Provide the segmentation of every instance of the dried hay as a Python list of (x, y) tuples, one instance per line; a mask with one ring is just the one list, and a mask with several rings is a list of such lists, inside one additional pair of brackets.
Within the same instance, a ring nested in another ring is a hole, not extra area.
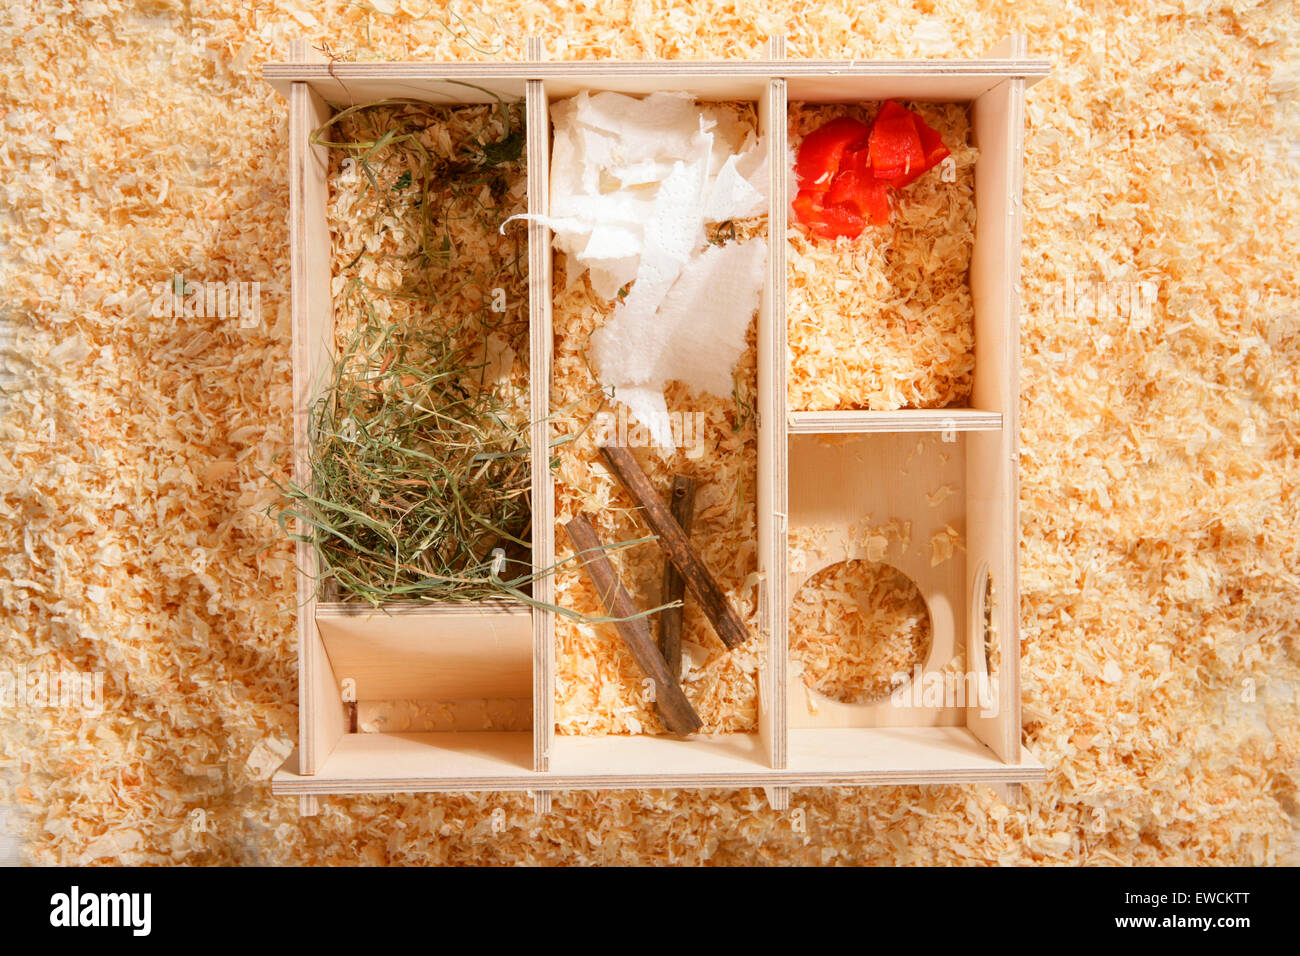
[(327, 213), (332, 238), (335, 366), (310, 412), (311, 486), (288, 486), (278, 519), (301, 518), (320, 561), (322, 595), (333, 600), (364, 600), (376, 605), (392, 600), (464, 601), (507, 594), (523, 599), (531, 581), (527, 249), (516, 230), (504, 235), (503, 223), (527, 209), (523, 105), (503, 103), (450, 109), (388, 101), (344, 109), (313, 135), (331, 151)]

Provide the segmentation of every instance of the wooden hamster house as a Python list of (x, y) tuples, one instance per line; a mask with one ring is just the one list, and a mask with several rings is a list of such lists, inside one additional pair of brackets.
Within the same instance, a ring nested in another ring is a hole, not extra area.
[[(1026, 59), (1024, 38), (1016, 36), (981, 60), (787, 61), (782, 37), (771, 41), (767, 60), (749, 62), (547, 62), (532, 39), (527, 63), (314, 63), (300, 44), (292, 62), (266, 65), (263, 76), (289, 101), (291, 248), (296, 481), (309, 481), (308, 412), (330, 363), (333, 331), (326, 155), (309, 137), (338, 108), (394, 96), (446, 104), (486, 103), (492, 94), (526, 103), (529, 212), (546, 213), (550, 156), (549, 104), (585, 89), (633, 94), (682, 89), (701, 99), (755, 102), (770, 154), (769, 271), (759, 313), (759, 635), (763, 652), (758, 733), (688, 737), (556, 735), (554, 725), (554, 624), (552, 612), (503, 603), (462, 606), (400, 605), (378, 610), (316, 600), (311, 549), (299, 544), (300, 739), (298, 748), (272, 780), (274, 793), (300, 795), (303, 812), (315, 812), (317, 797), (333, 794), (433, 791), (530, 791), (544, 810), (554, 790), (613, 788), (764, 788), (774, 807), (786, 807), (791, 787), (985, 783), (1013, 794), (1020, 783), (1044, 779), (1044, 768), (1021, 746), (1017, 563), (1018, 290), (1025, 89), (1049, 73), (1046, 61)], [(976, 234), (970, 276), (975, 315), (976, 363), (970, 407), (927, 410), (807, 412), (786, 408), (787, 104), (878, 101), (888, 98), (970, 103), (976, 146)], [(915, 546), (896, 560), (925, 596), (934, 630), (927, 668), (939, 667), (961, 647), (972, 669), (995, 667), (999, 704), (892, 708), (885, 703), (854, 705), (812, 700), (791, 673), (787, 634), (790, 597), (819, 562), (786, 569), (791, 528), (846, 525), (868, 510), (929, 526), (938, 520), (964, 528), (965, 552), (933, 568)], [(349, 732), (347, 701), (395, 698), (531, 698), (532, 730), (401, 734)], [(552, 295), (549, 230), (534, 222), (528, 226), (533, 459), (547, 461)], [(554, 497), (548, 468), (532, 469), (533, 563), (543, 569), (554, 564)], [(924, 501), (917, 475), (942, 479), (958, 491), (937, 512)], [(548, 600), (550, 583), (543, 578), (536, 596)]]

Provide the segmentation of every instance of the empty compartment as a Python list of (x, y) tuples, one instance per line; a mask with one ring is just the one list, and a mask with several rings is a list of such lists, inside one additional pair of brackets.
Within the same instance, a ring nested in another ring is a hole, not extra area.
[(451, 752), (473, 752), (479, 760), (498, 760), (504, 773), (531, 769), (532, 675), (533, 649), (531, 612), (527, 607), (485, 604), (478, 606), (394, 606), (379, 612), (338, 605), (319, 605), (316, 620), (339, 698), (351, 706), (350, 734), (365, 737), (400, 734), (412, 745), (423, 741), (429, 748), (426, 772), (433, 777), (447, 774), (446, 755)]

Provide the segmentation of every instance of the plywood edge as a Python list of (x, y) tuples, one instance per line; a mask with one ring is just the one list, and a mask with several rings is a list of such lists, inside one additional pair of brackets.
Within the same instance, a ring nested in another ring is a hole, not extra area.
[(484, 600), (472, 602), (442, 603), (410, 603), (370, 606), (321, 602), (316, 605), (317, 624), (336, 630), (368, 626), (401, 630), (432, 624), (452, 631), (471, 630), (482, 624), (516, 629), (528, 626), (531, 619), (531, 608), (521, 603), (505, 601)]
[(989, 56), (974, 58), (853, 59), (773, 58), (773, 40), (784, 45), (785, 37), (770, 37), (767, 57), (749, 60), (703, 60), (681, 59), (643, 60), (607, 60), (435, 61), (329, 61), (315, 53), (310, 61), (271, 61), (261, 65), (264, 78), (294, 82), (330, 75), (363, 77), (398, 76), (437, 78), (449, 75), (534, 79), (569, 76), (581, 77), (631, 75), (707, 75), (730, 74), (765, 78), (801, 75), (959, 73), (1010, 76), (1028, 76), (1051, 71), (1050, 60), (1023, 55), (1009, 56), (1004, 53), (1010, 38), (991, 50)]
[(994, 770), (929, 772), (912, 771), (883, 772), (867, 771), (806, 774), (789, 771), (762, 771), (740, 776), (724, 774), (703, 776), (670, 774), (648, 777), (569, 777), (560, 775), (496, 776), (473, 779), (414, 777), (403, 778), (335, 779), (326, 772), (310, 777), (277, 773), (272, 779), (271, 791), (275, 795), (340, 795), (491, 792), (529, 792), (544, 788), (547, 792), (634, 790), (729, 790), (774, 788), (799, 789), (835, 787), (901, 786), (950, 786), (1043, 783), (1047, 772), (1007, 764)]
[(834, 434), (910, 432), (999, 431), (1003, 428), (1003, 413), (964, 409), (905, 409), (893, 411), (789, 411), (787, 428), (789, 434)]
[(538, 817), (544, 817), (550, 813), (553, 805), (553, 795), (552, 791), (546, 790), (535, 790), (530, 792), (532, 793), (534, 804), (534, 815)]
[[(1019, 278), (1021, 253), (1025, 83), (1011, 78), (975, 101), (972, 122), (981, 153), (976, 188), (980, 209), (970, 275), (976, 312), (976, 374), (972, 401), (1004, 413), (1003, 431), (993, 436), (972, 436), (968, 452), (968, 581), (972, 588), (982, 565), (987, 566), (995, 591), (994, 619), (999, 633), (998, 710), (990, 715), (978, 707), (968, 709), (968, 727), (983, 741), (1012, 765), (1020, 758), (1021, 714), (1019, 678), (1018, 467), (1019, 333)], [(972, 621), (970, 645), (972, 662), (983, 638)]]
[[(788, 717), (787, 700), (788, 657), (786, 587), (787, 519), (786, 352), (786, 238), (789, 203), (787, 177), (787, 105), (785, 80), (772, 78), (761, 110), (767, 129), (769, 156), (769, 267), (759, 328), (758, 384), (759, 434), (759, 540), (763, 577), (763, 629), (766, 636), (766, 734), (770, 767), (780, 770), (786, 766)], [(773, 37), (769, 51), (774, 58), (784, 56), (784, 37)]]
[(788, 194), (788, 101), (786, 80), (772, 81), (770, 93), (773, 113), (771, 160), (770, 164), (773, 194), (771, 234), (774, 238), (772, 262), (774, 295), (772, 306), (773, 334), (768, 338), (773, 347), (771, 362), (772, 375), (770, 436), (774, 447), (773, 467), (775, 472), (772, 521), (774, 537), (774, 573), (770, 588), (772, 612), (775, 616), (770, 644), (773, 663), (773, 705), (776, 715), (772, 768), (778, 770), (785, 769), (788, 759), (788, 603), (786, 569), (788, 546), (788, 510), (786, 410), (787, 392), (786, 376), (787, 294), (787, 250), (786, 237), (791, 198)]
[(317, 620), (339, 618), (371, 617), (375, 616), (396, 618), (414, 616), (474, 617), (488, 615), (514, 615), (528, 617), (532, 611), (527, 605), (511, 600), (490, 600), (456, 603), (410, 602), (390, 602), (376, 606), (358, 602), (336, 602), (316, 601), (315, 608)]
[[(330, 268), (329, 232), (326, 219), (328, 159), (323, 148), (310, 145), (310, 134), (329, 117), (329, 107), (305, 84), (294, 84), (289, 96), (290, 267), (293, 387), (293, 470), (295, 483), (304, 488), (311, 484), (309, 416), (316, 389), (328, 363), (333, 321), (329, 282)], [(299, 731), (300, 761), (305, 773), (313, 773), (327, 757), (346, 729), (344, 706), (338, 696), (315, 619), (317, 565), (315, 552), (307, 543), (298, 542), (295, 552), (297, 567), (297, 636), (299, 671)], [(304, 44), (294, 43), (294, 55), (307, 55)]]
[(470, 79), (497, 84), (537, 78), (597, 86), (600, 82), (643, 77), (651, 80), (716, 77), (769, 79), (779, 77), (906, 77), (931, 76), (990, 78), (1022, 77), (1033, 83), (1050, 74), (1050, 62), (1044, 59), (993, 57), (975, 59), (846, 60), (768, 59), (741, 61), (662, 60), (658, 61), (443, 62), (344, 62), (322, 63), (268, 62), (261, 67), (262, 79), (285, 97), (292, 82), (308, 82), (327, 95), (346, 88), (347, 81), (426, 81)]
[(789, 809), (791, 788), (787, 786), (769, 786), (763, 787), (764, 793), (772, 810), (778, 812), (784, 812)]
[[(552, 253), (550, 229), (538, 221), (528, 221), (529, 264), (530, 390), (532, 487), (531, 494), (534, 569), (551, 569), (555, 563), (554, 483), (550, 468), (550, 394), (553, 362)], [(549, 765), (550, 743), (554, 735), (555, 656), (554, 641), (554, 612), (538, 607), (533, 610), (533, 695), (534, 769), (545, 772)], [(547, 93), (541, 80), (527, 82), (526, 105), (528, 209), (531, 216), (545, 215), (549, 210), (550, 123)], [(554, 603), (555, 581), (549, 574), (534, 583), (534, 599), (546, 604)], [(528, 39), (529, 59), (538, 62), (545, 56), (540, 38)]]
[[(311, 777), (297, 773), (292, 758), (272, 777), (273, 794), (328, 794), (423, 792), (651, 789), (731, 789), (791, 787), (1040, 783), (1046, 779), (1046, 770), (1027, 751), (1019, 765), (1004, 764), (961, 727), (870, 731), (803, 731), (799, 736), (798, 766), (784, 770), (762, 768), (756, 754), (751, 766), (731, 766), (722, 772), (694, 772), (681, 767), (631, 769), (627, 763), (646, 763), (641, 750), (672, 746), (679, 741), (657, 738), (611, 738), (593, 748), (607, 747), (613, 763), (596, 770), (573, 771), (556, 767), (547, 774), (510, 767), (528, 747), (523, 735), (485, 733), (473, 735), (348, 735), (320, 774)], [(457, 737), (473, 737), (460, 742), (462, 752), (440, 751), (448, 762), (446, 774), (429, 774), (430, 749), (452, 744)], [(863, 741), (870, 743), (875, 766), (847, 766), (842, 747), (859, 748)], [(621, 759), (616, 753), (618, 742), (637, 741)], [(486, 753), (475, 750), (481, 746), (493, 748)]]
[(300, 37), (294, 37), (289, 40), (289, 59), (287, 63), (280, 65), (297, 66), (309, 66), (327, 64), (327, 58), (317, 49), (313, 47), (304, 39)]
[(1011, 192), (1012, 204), (1007, 243), (1007, 258), (1009, 271), (1009, 313), (1006, 348), (1009, 386), (1004, 452), (1008, 487), (1006, 516), (1009, 544), (1009, 566), (1007, 628), (1002, 637), (1003, 659), (1011, 709), (1004, 741), (1009, 753), (1023, 760), (1023, 721), (1020, 682), (1021, 665), (1020, 606), (1020, 529), (1019, 462), (1020, 451), (1019, 414), (1021, 372), (1020, 334), (1021, 273), (1024, 212), (1023, 201), (1027, 83), (1021, 79), (1010, 81), (1011, 91), (1012, 127)]
[(990, 49), (983, 59), (1012, 60), (1021, 60), (1027, 58), (1027, 36), (1022, 33), (1012, 33)]

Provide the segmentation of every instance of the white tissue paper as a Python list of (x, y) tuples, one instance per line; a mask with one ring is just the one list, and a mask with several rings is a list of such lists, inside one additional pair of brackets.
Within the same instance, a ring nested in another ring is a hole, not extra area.
[[(668, 380), (679, 380), (699, 390), (727, 396), (733, 390), (732, 371), (746, 344), (746, 331), (758, 305), (766, 267), (766, 242), (757, 239), (709, 247), (689, 260), (654, 310), (637, 295), (645, 287), (639, 279), (611, 319), (591, 336), (593, 361), (603, 384), (613, 387), (615, 399), (625, 404), (648, 429), (656, 444), (670, 450), (674, 448), (664, 393)], [(663, 285), (656, 284), (650, 295), (658, 295)]]
[(566, 252), (570, 285), (588, 271), (593, 289), (608, 300), (627, 290), (609, 321), (592, 335), (594, 367), (602, 383), (645, 425), (660, 446), (674, 449), (664, 396), (667, 381), (676, 379), (695, 389), (725, 395), (732, 391), (731, 371), (744, 348), (748, 325), (758, 304), (766, 262), (766, 242), (760, 239), (710, 246), (704, 224), (756, 217), (766, 212), (767, 164), (764, 143), (726, 111), (697, 106), (689, 93), (656, 93), (641, 99), (611, 92), (583, 93), (553, 105), (554, 141), (551, 166), (550, 215), (538, 219), (553, 230), (555, 247)]

